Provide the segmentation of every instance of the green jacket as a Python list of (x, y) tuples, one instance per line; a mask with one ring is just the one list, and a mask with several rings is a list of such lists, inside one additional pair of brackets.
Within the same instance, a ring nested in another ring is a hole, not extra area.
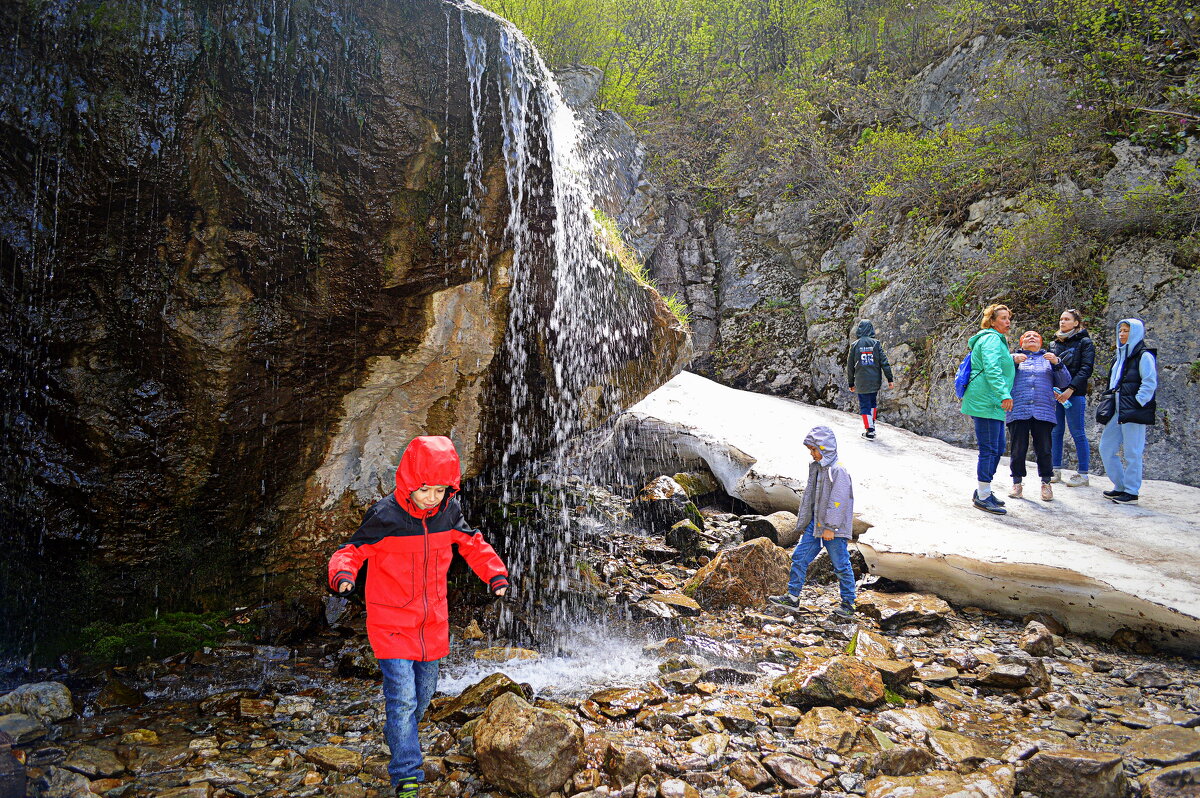
[(1000, 407), (1003, 400), (1010, 399), (1016, 372), (1016, 368), (1005, 337), (993, 328), (985, 328), (973, 335), (969, 341), (972, 354), (972, 367), (971, 380), (962, 401), (961, 412), (969, 416), (1005, 421), (1005, 411)]

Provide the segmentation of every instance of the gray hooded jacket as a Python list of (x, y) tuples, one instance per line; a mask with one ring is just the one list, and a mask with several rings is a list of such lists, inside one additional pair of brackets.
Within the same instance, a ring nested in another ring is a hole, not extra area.
[(856, 330), (857, 340), (851, 344), (847, 355), (846, 372), (848, 386), (860, 393), (875, 393), (881, 388), (883, 376), (890, 383), (894, 381), (892, 371), (882, 344), (874, 337), (875, 333), (872, 321), (863, 318), (858, 324)]
[(846, 468), (838, 463), (837, 444), (834, 432), (827, 426), (816, 426), (805, 437), (804, 444), (817, 446), (821, 451), (823, 459), (810, 463), (808, 479), (797, 514), (797, 529), (802, 533), (810, 521), (815, 519), (814, 536), (820, 537), (822, 528), (832, 529), (838, 538), (851, 538), (853, 525), (853, 491), (851, 478)]

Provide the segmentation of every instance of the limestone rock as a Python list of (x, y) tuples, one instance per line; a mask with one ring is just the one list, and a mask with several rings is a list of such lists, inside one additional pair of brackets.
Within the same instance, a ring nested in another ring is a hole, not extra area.
[(777, 511), (765, 516), (752, 515), (741, 517), (741, 524), (743, 539), (747, 541), (764, 536), (780, 547), (787, 548), (794, 546), (799, 539), (801, 532), (796, 529), (796, 514), (785, 511)]
[(853, 641), (854, 648), (853, 652), (855, 656), (866, 659), (896, 660), (897, 656), (895, 648), (891, 642), (885, 637), (868, 629), (860, 628), (855, 634)]
[(828, 773), (816, 767), (811, 761), (786, 754), (774, 754), (767, 757), (762, 761), (781, 783), (794, 788), (813, 787), (817, 786), (827, 777)]
[(1200, 730), (1172, 725), (1160, 725), (1138, 732), (1133, 735), (1124, 749), (1129, 755), (1156, 765), (1171, 765), (1191, 761), (1200, 760)]
[(720, 552), (712, 561), (700, 569), (685, 585), (684, 592), (693, 598), (703, 607), (709, 609), (721, 609), (731, 606), (760, 606), (768, 595), (782, 593), (786, 588), (791, 559), (785, 551), (764, 538), (758, 538), (729, 550)]
[(794, 736), (814, 746), (822, 746), (843, 753), (849, 751), (854, 744), (861, 730), (861, 726), (853, 716), (843, 711), (830, 707), (818, 706), (806, 713), (795, 727)]
[(1190, 762), (1149, 772), (1141, 777), (1144, 798), (1200, 798), (1200, 762)]
[(764, 789), (772, 785), (773, 781), (770, 774), (759, 761), (749, 754), (743, 754), (729, 766), (728, 774), (748, 790), (754, 791)]
[(914, 774), (932, 767), (935, 762), (935, 755), (926, 748), (913, 745), (897, 745), (876, 753), (872, 763), (872, 772), (877, 775), (902, 776)]
[(977, 684), (982, 687), (989, 687), (1010, 690), (1035, 687), (1049, 689), (1051, 682), (1045, 666), (1039, 658), (1006, 656), (1001, 658), (999, 663), (985, 668), (978, 676)]
[(437, 722), (463, 723), (482, 714), (495, 699), (505, 693), (522, 694), (520, 685), (502, 673), (493, 673), (436, 708), (430, 710), (430, 718)]
[(940, 756), (956, 765), (962, 763), (975, 765), (985, 759), (997, 757), (999, 753), (992, 744), (977, 738), (970, 737), (945, 730), (934, 730), (929, 732), (929, 743), (932, 749)]
[(974, 798), (1009, 798), (1013, 795), (1014, 783), (1014, 771), (1011, 765), (1001, 765), (987, 768), (981, 771), (964, 774), (948, 771), (936, 771), (917, 776), (879, 776), (869, 781), (866, 788), (866, 798)]
[(649, 756), (640, 748), (612, 743), (608, 746), (603, 764), (604, 770), (614, 781), (618, 785), (622, 786), (636, 782), (645, 774), (653, 771), (654, 765)]
[(893, 630), (911, 626), (933, 626), (943, 623), (953, 612), (950, 606), (944, 600), (932, 595), (916, 593), (881, 593), (873, 591), (865, 591), (858, 596), (858, 605), (861, 610), (879, 622), (882, 629)]
[(654, 593), (649, 596), (649, 599), (670, 606), (680, 614), (689, 617), (701, 614), (701, 607), (695, 600), (681, 593)]
[(56, 682), (39, 682), (20, 685), (10, 692), (0, 697), (0, 715), (16, 713), (32, 716), (44, 722), (60, 721), (71, 717), (74, 713), (71, 691), (63, 684)]
[(533, 707), (515, 693), (506, 692), (494, 700), (479, 719), (474, 731), (475, 756), (484, 778), (492, 784), (515, 793), (541, 798), (561, 789), (585, 763), (583, 732), (574, 721), (553, 712)]
[(877, 670), (861, 660), (853, 657), (840, 655), (829, 659), (806, 663), (776, 679), (772, 684), (772, 691), (785, 703), (800, 707), (823, 706), (872, 706), (884, 700), (884, 685)]
[(1024, 763), (1017, 775), (1017, 789), (1041, 795), (1052, 795), (1058, 798), (1123, 798), (1126, 794), (1126, 782), (1122, 757), (1117, 754), (1067, 749), (1053, 751), (1041, 751)]
[(1061, 639), (1052, 633), (1047, 627), (1036, 621), (1030, 621), (1026, 627), (1020, 643), (1020, 648), (1033, 657), (1045, 657), (1052, 656), (1056, 647), (1061, 643)]

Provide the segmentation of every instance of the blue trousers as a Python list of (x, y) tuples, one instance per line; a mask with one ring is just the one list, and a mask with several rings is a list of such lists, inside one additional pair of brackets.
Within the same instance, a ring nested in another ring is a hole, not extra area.
[(794, 596), (800, 594), (803, 589), (809, 565), (819, 554), (823, 545), (829, 555), (838, 577), (841, 600), (845, 604), (854, 604), (856, 597), (856, 583), (847, 548), (848, 538), (835, 538), (829, 541), (824, 541), (813, 535), (814, 522), (810, 521), (792, 553), (792, 564), (789, 576), (788, 593)]
[(379, 663), (382, 673), (386, 715), (385, 738), (391, 754), (388, 770), (393, 787), (407, 781), (424, 781), (423, 758), (418, 737), (418, 724), (423, 716), (436, 689), (439, 669), (439, 660), (425, 662), (400, 659), (380, 659)]
[[(1099, 451), (1107, 474), (1113, 483), (1114, 489), (1135, 495), (1139, 494), (1142, 482), (1143, 456), (1148, 426), (1142, 424), (1132, 423), (1120, 423), (1114, 418), (1104, 427), (1099, 444)], [(1124, 464), (1118, 451), (1124, 454)]]
[(1064, 408), (1062, 404), (1056, 402), (1056, 424), (1052, 432), (1052, 460), (1054, 469), (1061, 469), (1063, 464), (1064, 438), (1068, 427), (1076, 448), (1079, 474), (1088, 474), (1090, 465), (1090, 449), (1085, 430), (1086, 395), (1078, 395), (1071, 398), (1071, 408)]
[(869, 393), (857, 393), (860, 414), (863, 415), (871, 416), (877, 405), (877, 392)]
[(1004, 421), (996, 419), (973, 417), (975, 431), (978, 447), (977, 470), (977, 480), (982, 483), (991, 483), (1001, 458), (1005, 452), (1006, 444), (1006, 431)]

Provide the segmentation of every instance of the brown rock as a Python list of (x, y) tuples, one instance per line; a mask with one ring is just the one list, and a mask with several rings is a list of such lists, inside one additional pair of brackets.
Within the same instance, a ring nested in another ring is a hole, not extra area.
[(1057, 798), (1124, 798), (1126, 791), (1126, 778), (1124, 774), (1122, 757), (1117, 754), (1065, 749), (1050, 751), (1041, 751), (1024, 763), (1017, 775), (1017, 789), (1040, 795), (1048, 795)]
[(754, 606), (762, 604), (768, 595), (782, 593), (786, 588), (791, 559), (785, 551), (764, 538), (758, 538), (735, 548), (719, 553), (715, 559), (700, 569), (684, 587), (684, 592), (693, 598), (703, 607), (709, 609), (722, 609), (732, 606)]
[(781, 728), (794, 727), (800, 720), (803, 714), (800, 710), (790, 706), (775, 707), (771, 706), (766, 706), (758, 708), (758, 711), (767, 717), (770, 725), (774, 728)]
[(91, 779), (115, 776), (126, 769), (114, 752), (91, 745), (83, 745), (70, 752), (63, 763), (63, 767), (86, 776)]
[(974, 798), (1009, 798), (1013, 795), (1014, 783), (1014, 768), (1010, 765), (998, 765), (978, 772), (963, 774), (950, 771), (937, 771), (917, 776), (879, 776), (869, 781), (866, 786), (866, 798)]
[(864, 591), (858, 598), (858, 607), (869, 616), (877, 620), (882, 628), (892, 630), (910, 626), (935, 626), (941, 624), (954, 612), (945, 601), (935, 596), (915, 593), (903, 593), (895, 594)]
[(341, 773), (354, 773), (360, 771), (362, 767), (362, 755), (355, 751), (335, 746), (315, 746), (304, 751), (304, 758), (326, 771), (335, 771)]
[(695, 600), (681, 593), (654, 593), (649, 596), (649, 599), (655, 601), (668, 605), (678, 611), (680, 615), (689, 616), (689, 617), (701, 614), (701, 607)]
[(897, 745), (879, 752), (875, 755), (872, 765), (872, 772), (877, 775), (904, 776), (914, 774), (932, 767), (936, 761), (934, 754), (925, 748), (913, 745)]
[(659, 798), (699, 798), (699, 791), (693, 786), (687, 782), (681, 779), (666, 779), (658, 787), (658, 794)]
[(152, 798), (210, 798), (213, 793), (212, 786), (206, 782), (202, 782), (191, 785), (152, 792)]
[(1141, 777), (1143, 788), (1143, 798), (1200, 798), (1200, 762), (1190, 762), (1150, 772)]
[(749, 754), (743, 754), (729, 766), (728, 772), (731, 777), (741, 784), (748, 790), (754, 791), (764, 789), (772, 785), (773, 781), (770, 774), (759, 761)]
[(273, 714), (275, 706), (275, 702), (268, 699), (240, 698), (238, 713), (240, 718), (250, 718), (268, 716)]
[(502, 673), (493, 673), (474, 685), (470, 686), (459, 695), (442, 704), (435, 710), (431, 710), (429, 717), (436, 722), (464, 723), (472, 718), (479, 717), (495, 699), (505, 693), (522, 694), (520, 686)]
[(869, 658), (863, 659), (878, 671), (886, 686), (894, 688), (906, 684), (913, 679), (916, 674), (916, 669), (912, 661), (900, 660), (889, 660)]
[(930, 706), (919, 706), (917, 707), (889, 710), (879, 713), (876, 717), (873, 725), (880, 729), (906, 736), (911, 736), (915, 733), (926, 732), (943, 728), (946, 724), (944, 717), (934, 708)]
[(861, 726), (850, 714), (831, 707), (819, 706), (807, 712), (795, 727), (794, 736), (814, 746), (822, 746), (844, 754), (851, 749), (861, 730)]
[(867, 629), (860, 628), (856, 633), (853, 642), (853, 652), (855, 656), (866, 659), (895, 660), (897, 657), (894, 645), (884, 636)]
[(653, 771), (654, 765), (647, 753), (640, 748), (612, 743), (608, 748), (604, 758), (603, 769), (614, 781), (617, 785), (622, 786), (637, 782), (641, 776)]
[(775, 754), (765, 758), (763, 762), (781, 783), (795, 788), (814, 787), (820, 784), (829, 774), (815, 766), (811, 761), (785, 754)]
[(122, 682), (113, 671), (109, 670), (106, 674), (104, 684), (93, 702), (97, 709), (106, 710), (121, 707), (137, 707), (144, 703), (146, 699), (144, 695)]
[(1034, 657), (1048, 657), (1053, 655), (1056, 647), (1061, 644), (1061, 640), (1044, 625), (1036, 621), (1030, 621), (1026, 627), (1019, 645), (1022, 650)]
[(476, 650), (473, 654), (474, 659), (495, 662), (504, 662), (512, 660), (535, 660), (540, 658), (540, 652), (517, 647), (495, 647)]
[(799, 707), (824, 706), (872, 706), (884, 700), (884, 685), (879, 672), (868, 664), (854, 657), (841, 655), (827, 660), (805, 663), (775, 680), (772, 685), (772, 689), (782, 702)]
[(464, 630), (462, 636), (464, 640), (472, 641), (485, 639), (486, 637), (477, 620), (473, 619)]
[(981, 687), (989, 687), (1009, 690), (1036, 687), (1048, 690), (1052, 684), (1043, 663), (1039, 658), (1006, 656), (1001, 658), (999, 663), (984, 668), (977, 678), (976, 684)]
[(974, 765), (987, 758), (998, 758), (1000, 752), (992, 744), (980, 739), (966, 736), (945, 730), (934, 730), (929, 732), (929, 744), (938, 755), (956, 765), (962, 763)]
[(1044, 612), (1033, 612), (1025, 615), (1021, 620), (1025, 623), (1036, 622), (1040, 624), (1050, 631), (1053, 635), (1065, 635), (1067, 631), (1066, 627), (1053, 616)]
[(495, 786), (517, 793), (541, 798), (561, 789), (585, 763), (583, 732), (574, 721), (556, 713), (530, 706), (524, 699), (507, 691), (494, 700), (479, 719), (474, 731), (474, 743), (476, 759), (483, 777)]
[(1158, 725), (1146, 730), (1135, 733), (1123, 749), (1129, 755), (1152, 764), (1161, 765), (1172, 765), (1200, 759), (1200, 731), (1173, 725)]

